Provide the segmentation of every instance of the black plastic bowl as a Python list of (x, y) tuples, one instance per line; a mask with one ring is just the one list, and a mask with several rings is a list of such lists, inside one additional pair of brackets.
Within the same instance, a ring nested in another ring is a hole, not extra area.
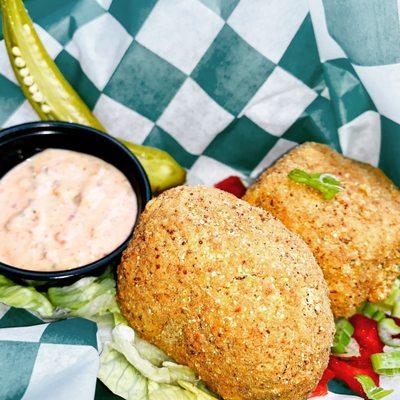
[[(76, 124), (60, 122), (35, 122), (14, 126), (0, 131), (0, 178), (22, 161), (47, 148), (55, 148), (72, 150), (96, 156), (113, 165), (123, 173), (129, 181), (137, 195), (138, 207), (138, 215), (142, 212), (146, 204), (151, 198), (151, 191), (147, 176), (143, 168), (135, 156), (123, 145), (111, 136), (91, 128)], [(127, 246), (133, 231), (130, 236), (118, 247), (108, 255), (90, 264), (68, 270), (53, 272), (42, 272), (25, 270), (5, 264), (0, 262), (0, 273), (15, 281), (37, 286), (67, 285), (85, 276), (101, 274), (109, 264), (119, 262), (122, 252)]]

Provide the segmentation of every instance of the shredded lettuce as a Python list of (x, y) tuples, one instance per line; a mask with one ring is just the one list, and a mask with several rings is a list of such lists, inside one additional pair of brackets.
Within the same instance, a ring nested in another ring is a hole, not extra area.
[(18, 285), (0, 274), (0, 302), (1, 302), (10, 306), (19, 308), (23, 308), (32, 312), (44, 318), (49, 318), (53, 315), (54, 307), (44, 295), (38, 292), (35, 288)]
[[(135, 333), (133, 329), (125, 325), (121, 324), (115, 327), (112, 333), (112, 339), (111, 346), (116, 350), (125, 356), (129, 363), (135, 367), (139, 372), (152, 381), (159, 383), (171, 383), (181, 380), (193, 382), (197, 381), (194, 373), (189, 367), (177, 364), (170, 361), (164, 361), (161, 367), (158, 367), (150, 362), (148, 359), (141, 356), (146, 355), (146, 350), (143, 346), (143, 341), (142, 344), (142, 355), (139, 352), (135, 344)], [(152, 354), (154, 350), (149, 348)]]
[(148, 380), (135, 369), (126, 359), (122, 354), (115, 350), (109, 345), (105, 345), (100, 358), (100, 367), (98, 377), (112, 392), (128, 400), (148, 400)]
[(112, 331), (115, 327), (114, 318), (113, 314), (109, 313), (101, 316), (94, 316), (89, 319), (97, 324), (97, 338), (99, 351), (101, 351), (103, 344), (110, 342), (112, 339)]
[(83, 278), (71, 285), (63, 287), (53, 287), (48, 290), (48, 296), (52, 304), (58, 307), (69, 311), (71, 316), (78, 316), (88, 318), (104, 315), (109, 312), (113, 313), (120, 312), (115, 298), (116, 292), (116, 285), (112, 274), (108, 272), (99, 277), (89, 277)]
[[(115, 393), (128, 400), (139, 400), (143, 399), (156, 400), (217, 400), (199, 381), (194, 372), (188, 367), (174, 363), (158, 348), (137, 337), (133, 329), (123, 324), (119, 324), (112, 330), (112, 340), (105, 347), (101, 355), (101, 365), (99, 375), (99, 379)], [(148, 397), (143, 397), (145, 392)], [(147, 391), (143, 388), (147, 386)]]
[(155, 366), (149, 361), (141, 357), (134, 344), (135, 333), (134, 330), (124, 325), (120, 324), (115, 327), (112, 333), (112, 339), (111, 345), (115, 350), (124, 355), (128, 362), (132, 365), (144, 376), (156, 382), (163, 383), (170, 383), (171, 379), (168, 369), (164, 367), (159, 368)]
[(127, 321), (123, 315), (118, 311), (118, 312), (113, 313), (114, 318), (114, 322), (115, 326), (119, 324), (123, 324), (128, 325)]
[(197, 382), (196, 376), (195, 374), (189, 367), (182, 365), (174, 363), (174, 362), (167, 361), (162, 363), (162, 366), (167, 368), (170, 374), (171, 381), (174, 382), (184, 381), (187, 382)]
[(149, 360), (153, 364), (159, 367), (163, 365), (163, 363), (168, 361), (172, 361), (164, 352), (157, 347), (135, 335), (134, 344), (142, 358)]
[(179, 400), (196, 400), (199, 398), (192, 393), (178, 386), (167, 384), (160, 384), (155, 382), (149, 381), (148, 388), (149, 400), (172, 400), (170, 399)]
[(183, 388), (187, 390), (196, 395), (196, 399), (199, 400), (215, 400), (216, 398), (213, 394), (204, 387), (203, 386), (202, 382), (198, 382), (197, 386), (190, 382), (184, 381), (180, 380), (182, 381), (178, 381), (178, 384)]
[[(147, 359), (153, 364), (158, 367), (162, 366), (163, 362), (168, 361), (172, 361), (164, 352), (157, 347), (135, 335), (134, 336), (134, 344), (141, 357)], [(118, 312), (113, 314), (115, 326), (121, 324), (128, 325), (126, 320), (121, 313)]]

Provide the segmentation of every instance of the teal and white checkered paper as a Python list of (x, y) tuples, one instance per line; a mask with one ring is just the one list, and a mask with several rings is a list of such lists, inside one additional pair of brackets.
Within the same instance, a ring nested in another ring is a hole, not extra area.
[(95, 323), (81, 318), (76, 318), (50, 323), (45, 323), (25, 310), (12, 308), (0, 305), (0, 400), (15, 400), (19, 399), (28, 400), (85, 400), (94, 398), (96, 379), (99, 363), (96, 334), (98, 329)]
[[(308, 140), (326, 142), (347, 155), (381, 166), (398, 184), (400, 164), (396, 146), (400, 132), (400, 28), (397, 2), (393, 0), (286, 0), (146, 0), (57, 0), (27, 0), (26, 5), (48, 50), (63, 73), (112, 134), (135, 142), (156, 146), (167, 150), (189, 170), (188, 182), (212, 184), (230, 174), (254, 177), (282, 153), (299, 143)], [(4, 44), (0, 41), (0, 125), (6, 126), (37, 119), (17, 85), (9, 64)]]
[[(212, 184), (232, 174), (251, 179), (296, 144), (309, 140), (326, 143), (353, 158), (381, 167), (396, 183), (400, 184), (400, 44), (399, 0), (88, 0), (26, 0), (26, 5), (46, 47), (65, 76), (111, 133), (115, 136), (168, 150), (188, 171), (188, 183)], [(0, 39), (0, 126), (8, 126), (37, 119), (16, 83), (6, 53), (4, 41)], [(333, 383), (332, 392), (327, 400), (352, 398), (345, 389)], [(386, 387), (397, 387), (399, 391), (386, 399), (397, 399), (400, 392), (400, 382), (381, 380)]]

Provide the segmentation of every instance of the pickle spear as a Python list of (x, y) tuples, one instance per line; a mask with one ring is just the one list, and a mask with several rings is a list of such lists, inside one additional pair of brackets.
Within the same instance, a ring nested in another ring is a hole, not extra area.
[(153, 192), (156, 193), (171, 187), (184, 183), (186, 178), (186, 171), (175, 161), (171, 155), (164, 151), (153, 147), (145, 146), (136, 144), (120, 139), (121, 142), (133, 152), (140, 161), (149, 178)]
[[(105, 132), (106, 130), (63, 76), (45, 49), (21, 0), (0, 0), (3, 18), (3, 33), (7, 50), (13, 70), (25, 96), (42, 120), (57, 120), (77, 123), (89, 126)], [(181, 184), (185, 181), (186, 171), (166, 152), (155, 148), (133, 144), (126, 141), (122, 141), (135, 155), (142, 164), (148, 176), (153, 192), (159, 192), (174, 186)]]

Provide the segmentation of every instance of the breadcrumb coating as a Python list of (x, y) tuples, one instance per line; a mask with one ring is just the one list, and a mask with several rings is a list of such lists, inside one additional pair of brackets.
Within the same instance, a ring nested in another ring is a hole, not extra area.
[(328, 362), (334, 327), (327, 287), (320, 269), (307, 245), (270, 214), (220, 190), (203, 187), (179, 187), (165, 192), (151, 201), (142, 215), (133, 239), (124, 253), (118, 272), (118, 301), (124, 316), (139, 335), (159, 347), (179, 363), (189, 365), (211, 389), (227, 400), (304, 400), (317, 384)]
[[(346, 158), (327, 146), (315, 143), (306, 143), (295, 148), (262, 174), (258, 181), (248, 190), (244, 198), (249, 203), (267, 210), (284, 223), (287, 228), (301, 236), (311, 249), (328, 283), (334, 316), (351, 316), (364, 301), (376, 302), (385, 299), (389, 293), (393, 283), (398, 274), (398, 265), (400, 265), (400, 192), (382, 171), (367, 164)], [(327, 202), (318, 191), (305, 185), (291, 181), (287, 174), (297, 167), (309, 173), (330, 173), (339, 177), (344, 190)]]

